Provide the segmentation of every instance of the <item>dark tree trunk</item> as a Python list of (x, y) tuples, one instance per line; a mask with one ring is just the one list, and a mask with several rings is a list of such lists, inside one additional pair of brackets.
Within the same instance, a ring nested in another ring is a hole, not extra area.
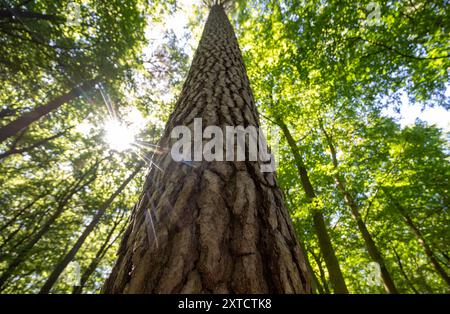
[(446, 283), (450, 286), (450, 278), (446, 271), (444, 269), (440, 264), (430, 247), (423, 236), (421, 231), (420, 230), (415, 224), (411, 218), (410, 216), (405, 213), (404, 212), (404, 217), (407, 224), (409, 226), (413, 233), (416, 237), (419, 243), (422, 247), (424, 249), (425, 253), (431, 262), (436, 271)]
[(1, 143), (10, 137), (15, 135), (22, 130), (28, 127), (29, 125), (38, 120), (52, 111), (58, 109), (62, 105), (82, 95), (85, 91), (89, 90), (95, 86), (96, 81), (92, 80), (82, 84), (76, 87), (69, 92), (60, 96), (56, 98), (44, 105), (36, 108), (29, 112), (25, 113), (21, 116), (0, 129), (0, 143)]
[(39, 293), (41, 294), (45, 294), (49, 293), (51, 289), (61, 274), (67, 266), (73, 259), (87, 238), (97, 225), (107, 209), (108, 209), (113, 202), (116, 197), (123, 191), (128, 184), (136, 175), (141, 169), (143, 165), (139, 165), (136, 169), (102, 205), (96, 213), (90, 223), (86, 227), (71, 249), (64, 257), (56, 266), (42, 287)]
[[(331, 284), (333, 287), (335, 293), (346, 294), (348, 291), (334, 250), (326, 226), (325, 220), (321, 211), (319, 210), (315, 210), (312, 214), (314, 226), (319, 242), (319, 246), (329, 274)], [(294, 160), (298, 171), (302, 186), (307, 197), (312, 202), (316, 197), (313, 187), (309, 179), (308, 173), (305, 166), (302, 158), (298, 149), (297, 144), (284, 121), (279, 120), (275, 123), (279, 125), (283, 132), (294, 156)]]
[[(304, 243), (300, 238), (298, 241), (301, 248), (304, 253), (305, 251), (305, 262), (307, 266), (309, 272), (311, 276), (311, 280), (312, 292), (322, 294), (326, 293), (330, 293), (325, 291), (324, 290), (321, 284), (314, 271), (311, 264), (307, 253), (308, 251)], [(285, 193), (287, 203), (288, 203), (292, 204), (292, 200), (288, 192), (286, 190)], [(289, 210), (289, 206), (287, 206), (288, 208)]]
[(328, 134), (323, 126), (321, 121), (319, 121), (320, 128), (324, 134), (328, 146), (330, 150), (333, 166), (335, 169), (335, 173), (334, 177), (338, 190), (344, 197), (345, 202), (349, 208), (351, 213), (357, 224), (357, 226), (363, 238), (367, 250), (371, 259), (379, 265), (381, 274), (385, 289), (389, 293), (398, 293), (398, 292), (391, 275), (388, 270), (384, 259), (374, 240), (360, 214), (358, 206), (350, 192), (347, 189), (345, 179), (338, 173), (338, 162), (335, 148), (331, 136)]
[[(277, 186), (274, 173), (262, 173), (260, 161), (205, 161), (190, 163), (175, 162), (168, 153), (156, 157), (155, 161), (162, 170), (153, 167), (148, 176), (140, 202), (134, 211), (131, 223), (125, 234), (120, 247), (117, 262), (103, 288), (104, 293), (311, 293), (310, 277), (304, 258), (304, 253), (299, 246), (288, 212), (284, 206), (282, 193)], [(214, 125), (223, 126), (228, 125), (259, 126), (258, 117), (242, 58), (234, 32), (222, 7), (216, 4), (211, 9), (202, 37), (180, 97), (168, 123), (159, 145), (169, 147), (171, 129), (178, 125), (192, 126), (194, 117), (202, 118), (203, 127)]]
[(0, 20), (2, 19), (9, 20), (18, 19), (18, 21), (25, 19), (40, 20), (44, 20), (53, 22), (57, 22), (61, 23), (65, 21), (65, 19), (54, 15), (43, 14), (41, 13), (29, 11), (21, 9), (8, 9), (4, 10), (0, 10)]

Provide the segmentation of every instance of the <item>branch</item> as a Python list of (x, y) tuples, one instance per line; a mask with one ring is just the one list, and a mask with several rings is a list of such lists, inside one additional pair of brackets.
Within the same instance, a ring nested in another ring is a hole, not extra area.
[(51, 15), (28, 11), (21, 9), (8, 9), (4, 10), (0, 10), (0, 19), (12, 20), (19, 19), (45, 20), (48, 21), (53, 22), (57, 22), (61, 23), (65, 22), (65, 19), (54, 15)]
[(31, 145), (25, 147), (19, 148), (12, 147), (11, 149), (4, 153), (0, 154), (0, 160), (4, 159), (12, 155), (16, 154), (20, 154), (31, 150), (48, 142), (59, 137), (60, 137), (66, 133), (72, 127), (65, 130), (47, 138), (45, 138)]
[[(405, 58), (420, 60), (431, 60), (449, 58), (450, 56), (448, 53), (446, 56), (432, 57), (424, 57), (409, 55), (397, 49), (382, 42), (374, 41), (366, 39), (360, 36), (355, 36), (357, 37), (351, 37), (347, 39), (355, 39), (363, 41), (369, 43), (373, 45), (382, 47), (395, 53)], [(364, 55), (367, 56), (369, 55)]]

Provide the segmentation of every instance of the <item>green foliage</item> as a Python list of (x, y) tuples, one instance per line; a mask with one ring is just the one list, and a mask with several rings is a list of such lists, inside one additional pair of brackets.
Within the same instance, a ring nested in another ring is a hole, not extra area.
[[(187, 57), (178, 47), (177, 39), (169, 34), (158, 45), (154, 54), (147, 56), (144, 48), (149, 44), (145, 35), (146, 29), (158, 23), (174, 9), (172, 2), (125, 1), (1, 1), (0, 12), (18, 11), (39, 14), (39, 19), (22, 15), (18, 18), (0, 18), (0, 76), (2, 80), (0, 126), (6, 125), (24, 113), (41, 106), (90, 79), (96, 79), (99, 85), (90, 90), (84, 90), (80, 97), (62, 106), (0, 145), (0, 229), (0, 273), (4, 271), (30, 239), (62, 205), (63, 211), (50, 228), (32, 248), (5, 286), (4, 293), (37, 293), (57, 263), (68, 251), (99, 208), (138, 165), (138, 161), (151, 153), (148, 147), (140, 147), (136, 154), (111, 150), (105, 139), (104, 123), (111, 117), (105, 102), (110, 103), (121, 121), (132, 108), (144, 116), (138, 138), (146, 143), (155, 143), (168, 115), (172, 100), (162, 101), (160, 96), (179, 89), (180, 77), (186, 69)], [(84, 288), (84, 292), (98, 292), (114, 261), (117, 245), (142, 186), (142, 171), (113, 202), (77, 254), (72, 265), (63, 273), (52, 291), (56, 293), (71, 293), (73, 281), (69, 280), (74, 274), (74, 265), (79, 265), (81, 276), (97, 258), (96, 265)], [(71, 189), (95, 163), (99, 163), (91, 177), (83, 179), (75, 193)]]
[[(375, 9), (366, 1), (357, 3), (338, 1), (251, 1), (235, 15), (238, 25), (238, 36), (249, 76), (262, 119), (270, 123), (282, 121), (288, 125), (299, 149), (318, 198), (314, 204), (310, 203), (304, 193), (289, 146), (283, 139), (280, 145), (279, 183), (284, 188), (288, 205), (299, 235), (306, 247), (315, 273), (325, 290), (329, 288), (325, 265), (321, 256), (310, 216), (312, 206), (321, 209), (326, 218), (330, 234), (350, 292), (368, 293), (380, 293), (385, 290), (379, 285), (368, 285), (370, 258), (342, 194), (337, 189), (334, 178), (337, 173), (345, 178), (347, 191), (353, 196), (368, 228), (385, 259), (388, 267), (400, 292), (447, 292), (449, 287), (436, 273), (416, 238), (381, 189), (389, 188), (393, 197), (410, 212), (444, 267), (448, 270), (449, 235), (448, 230), (448, 154), (441, 130), (420, 122), (413, 126), (402, 129), (395, 121), (382, 115), (386, 107), (398, 108), (402, 101), (401, 95), (406, 93), (411, 102), (417, 102), (424, 106), (448, 106), (449, 53), (448, 18), (444, 3), (389, 1), (376, 2), (380, 9), (379, 19), (370, 19)], [(321, 123), (331, 137), (337, 152), (338, 168), (333, 166), (325, 135), (320, 128)]]
[[(384, 293), (383, 286), (370, 283), (371, 260), (345, 199), (336, 186), (336, 175), (345, 179), (347, 190), (354, 198), (364, 222), (372, 235), (400, 292), (405, 293), (446, 293), (449, 287), (435, 270), (416, 235), (405, 222), (405, 212), (420, 230), (438, 261), (447, 272), (449, 268), (449, 185), (450, 172), (448, 140), (444, 131), (420, 121), (405, 127), (383, 113), (386, 108), (398, 109), (404, 96), (424, 107), (441, 106), (448, 108), (448, 88), (450, 69), (450, 19), (447, 1), (377, 1), (374, 8), (369, 1), (251, 0), (234, 2), (230, 10), (262, 122), (271, 126), (283, 121), (292, 133), (317, 196), (312, 202), (305, 195), (291, 150), (284, 136), (277, 144), (280, 161), (277, 176), (298, 235), (305, 247), (314, 272), (324, 292), (333, 292), (314, 229), (311, 214), (315, 209), (322, 212), (348, 287), (351, 293)], [(88, 0), (64, 1), (0, 1), (0, 128), (23, 114), (41, 106), (88, 80), (95, 79), (100, 84), (0, 144), (0, 274), (4, 272), (25, 245), (60, 205), (64, 208), (61, 215), (31, 250), (24, 261), (7, 281), (4, 293), (37, 293), (56, 265), (72, 246), (98, 209), (137, 166), (140, 159), (149, 157), (153, 152), (146, 143), (155, 143), (172, 109), (186, 74), (192, 50), (179, 35), (167, 29), (165, 21), (179, 9), (176, 1), (110, 1)], [(118, 243), (143, 184), (140, 173), (114, 201), (74, 258), (74, 263), (64, 271), (51, 292), (72, 293), (71, 279), (78, 265), (82, 274), (94, 265), (83, 292), (97, 293), (114, 262)], [(144, 144), (132, 153), (113, 151), (105, 140), (104, 125), (110, 114), (112, 108), (122, 122), (131, 108), (137, 109), (145, 119), (138, 136)], [(207, 8), (192, 8), (188, 26), (193, 38), (197, 37)], [(153, 42), (147, 36), (158, 26), (165, 30), (162, 40)], [(338, 164), (334, 166), (326, 133), (335, 147)], [(12, 9), (20, 18), (7, 17)]]

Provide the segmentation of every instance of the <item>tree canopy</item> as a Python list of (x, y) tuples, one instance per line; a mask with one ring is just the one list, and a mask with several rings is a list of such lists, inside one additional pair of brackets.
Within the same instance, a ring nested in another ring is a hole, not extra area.
[[(391, 293), (385, 277), (379, 274), (384, 268), (398, 293), (448, 293), (450, 285), (449, 180), (450, 176), (448, 124), (443, 128), (421, 119), (407, 125), (387, 113), (418, 104), (425, 112), (431, 108), (450, 109), (450, 13), (448, 1), (385, 1), (242, 0), (226, 2), (243, 57), (261, 123), (267, 131), (268, 141), (277, 160), (276, 175), (297, 234), (306, 253), (316, 293), (338, 293), (321, 241), (316, 220), (319, 214), (349, 293)], [(166, 148), (156, 146), (184, 83), (208, 9), (208, 2), (141, 0), (122, 1), (78, 0), (62, 1), (40, 0), (1, 0), (0, 8), (0, 292), (5, 293), (39, 293), (46, 284), (48, 293), (98, 293), (115, 262), (118, 245), (138, 200), (149, 168), (160, 167), (152, 158)], [(53, 273), (56, 281), (48, 283)]]

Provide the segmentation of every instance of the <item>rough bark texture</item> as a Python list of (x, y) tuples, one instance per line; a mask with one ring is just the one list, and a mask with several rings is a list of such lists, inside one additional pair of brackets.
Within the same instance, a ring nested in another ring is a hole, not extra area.
[[(330, 281), (333, 287), (335, 293), (343, 294), (347, 294), (348, 290), (340, 268), (340, 266), (330, 239), (323, 214), (320, 210), (316, 210), (312, 213), (314, 226), (319, 242), (319, 246), (329, 274)], [(284, 134), (294, 156), (294, 159), (304, 191), (308, 199), (313, 200), (316, 196), (314, 189), (309, 179), (308, 173), (301, 156), (296, 142), (292, 136), (287, 126), (282, 120), (277, 121)]]
[[(155, 161), (162, 170), (153, 167), (149, 172), (141, 200), (134, 210), (131, 221), (120, 246), (118, 260), (103, 288), (104, 293), (307, 293), (311, 291), (310, 279), (303, 253), (296, 239), (289, 215), (283, 204), (283, 197), (273, 173), (261, 173), (259, 162), (241, 161), (228, 161), (198, 162), (190, 164), (174, 162), (169, 154), (156, 156)], [(211, 10), (199, 45), (181, 95), (160, 142), (162, 146), (169, 147), (170, 132), (175, 125), (186, 125), (192, 129), (193, 119), (199, 117), (203, 119), (203, 128), (209, 125), (249, 125), (258, 126), (258, 117), (240, 51), (232, 28), (222, 7), (215, 4)]]

